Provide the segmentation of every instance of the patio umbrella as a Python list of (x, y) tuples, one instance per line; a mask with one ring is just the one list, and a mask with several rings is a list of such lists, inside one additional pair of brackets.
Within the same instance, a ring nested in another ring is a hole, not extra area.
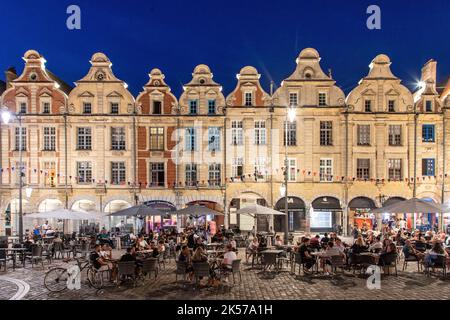
[(257, 229), (257, 216), (260, 215), (285, 215), (285, 213), (260, 205), (256, 204), (252, 204), (245, 207), (236, 211), (236, 214), (243, 214), (252, 216), (255, 220), (255, 233)]
[(150, 207), (146, 205), (141, 204), (141, 205), (134, 206), (121, 210), (120, 210), (108, 215), (109, 216), (124, 216), (128, 217), (132, 216), (135, 217), (139, 216), (143, 217), (144, 216), (164, 216), (167, 214), (163, 212)]
[(198, 217), (208, 215), (223, 215), (223, 213), (217, 211), (212, 209), (207, 208), (207, 207), (196, 204), (186, 207), (186, 208), (171, 212), (173, 214), (183, 215), (187, 215), (198, 218)]
[(438, 213), (442, 212), (441, 206), (436, 204), (419, 199), (415, 198), (410, 198), (412, 199), (397, 202), (393, 204), (380, 208), (372, 210), (373, 213), (400, 213), (404, 212), (409, 213)]
[(49, 219), (70, 220), (92, 220), (102, 218), (101, 214), (92, 212), (81, 211), (77, 211), (66, 209), (56, 209), (56, 210), (45, 212), (27, 214), (23, 217), (29, 218), (40, 219)]

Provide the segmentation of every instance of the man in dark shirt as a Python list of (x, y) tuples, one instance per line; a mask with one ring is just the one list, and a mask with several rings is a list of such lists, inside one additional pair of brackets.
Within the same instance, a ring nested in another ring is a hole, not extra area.
[(331, 239), (329, 238), (327, 233), (325, 233), (323, 238), (320, 240), (322, 247), (325, 247), (329, 241)]
[(315, 264), (315, 260), (313, 256), (312, 256), (309, 248), (310, 240), (310, 239), (305, 237), (303, 240), (303, 242), (300, 246), (298, 250), (298, 252), (300, 255), (303, 264), (304, 262), (306, 267), (309, 270)]
[(90, 261), (94, 267), (98, 270), (103, 266), (106, 265), (107, 267), (107, 263), (104, 261), (103, 260), (101, 256), (100, 257), (101, 246), (100, 244), (96, 244), (93, 251), (90, 256)]
[(121, 256), (120, 261), (123, 262), (132, 261), (136, 261), (135, 250), (135, 249), (136, 248), (132, 247), (127, 248), (127, 249), (125, 254)]

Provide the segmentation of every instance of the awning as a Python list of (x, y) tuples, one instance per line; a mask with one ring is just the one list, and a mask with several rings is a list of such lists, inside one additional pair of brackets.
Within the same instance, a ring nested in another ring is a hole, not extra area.
[(312, 202), (312, 206), (315, 210), (326, 209), (337, 210), (341, 210), (341, 207), (340, 202), (337, 198), (324, 196), (326, 197), (321, 197), (316, 199)]

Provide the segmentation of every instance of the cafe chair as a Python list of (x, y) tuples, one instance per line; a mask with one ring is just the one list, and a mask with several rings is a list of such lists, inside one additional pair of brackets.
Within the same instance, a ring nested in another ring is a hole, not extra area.
[(306, 263), (301, 259), (301, 255), (298, 253), (294, 253), (294, 259), (291, 268), (292, 273), (295, 275), (296, 264), (297, 265), (299, 265), (299, 272), (300, 274), (303, 270), (304, 275), (305, 273), (306, 267)]
[(184, 276), (183, 277), (184, 282), (186, 279), (186, 275), (187, 263), (182, 261), (176, 261), (176, 283), (178, 280), (178, 276), (180, 275)]
[(155, 279), (157, 278), (158, 270), (158, 266), (157, 262), (158, 262), (156, 258), (151, 258), (144, 260), (142, 266), (142, 273), (148, 278), (151, 274), (152, 271), (154, 274)]
[(135, 261), (119, 261), (117, 265), (118, 267), (118, 278), (117, 285), (119, 285), (120, 280), (126, 280), (131, 279), (133, 283), (133, 287), (137, 286), (136, 285), (136, 266)]
[(210, 267), (208, 262), (194, 262), (193, 265), (193, 270), (196, 283), (196, 285), (199, 289), (200, 280), (201, 278), (210, 276)]
[(419, 271), (420, 273), (420, 259), (415, 255), (409, 255), (409, 256), (404, 258), (403, 266), (402, 271), (405, 271), (407, 267), (408, 262), (417, 262), (418, 273)]
[(345, 261), (343, 256), (339, 255), (334, 255), (330, 257), (331, 267), (331, 269), (335, 272), (337, 272), (337, 268), (341, 268), (343, 273), (346, 266)]
[(0, 248), (0, 271), (3, 264), (4, 268), (5, 273), (7, 270), (7, 262), (9, 261), (13, 261), (13, 270), (15, 270), (15, 264), (14, 257), (10, 255), (7, 254), (9, 253), (5, 250), (2, 250), (2, 248)]
[(398, 276), (397, 267), (397, 254), (386, 254), (380, 256), (380, 263), (383, 268), (387, 267), (387, 274), (390, 275), (390, 267), (394, 267), (395, 271), (395, 275)]
[(32, 265), (32, 269), (34, 266), (34, 264), (36, 264), (40, 262), (43, 269), (44, 269), (43, 258), (42, 251), (43, 253), (43, 247), (40, 245), (33, 245), (31, 248), (31, 254), (27, 255), (26, 258), (30, 260)]
[(241, 259), (237, 259), (232, 261), (232, 270), (231, 270), (233, 277), (233, 285), (235, 282), (235, 274), (238, 274), (239, 276), (239, 283), (243, 282), (242, 281), (242, 279), (240, 267)]
[(426, 268), (425, 271), (430, 278), (432, 270), (434, 273), (434, 269), (442, 269), (442, 274), (445, 279), (447, 273), (446, 271), (447, 267), (446, 262), (446, 257), (443, 255), (437, 255), (432, 265), (425, 265)]
[(263, 266), (263, 270), (266, 271), (273, 266), (274, 266), (276, 271), (278, 271), (278, 264), (277, 255), (275, 254), (269, 254), (262, 252), (262, 257), (263, 261), (262, 262)]

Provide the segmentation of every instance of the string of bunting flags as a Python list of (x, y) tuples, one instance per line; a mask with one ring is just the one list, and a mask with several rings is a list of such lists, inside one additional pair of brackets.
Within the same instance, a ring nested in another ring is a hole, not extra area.
[[(258, 181), (259, 178), (267, 177), (268, 173), (266, 170), (265, 175), (261, 172), (256, 172), (249, 174), (244, 174), (232, 177), (226, 177), (224, 181), (228, 182), (245, 181), (251, 182), (251, 180)], [(351, 177), (349, 176), (347, 181), (370, 182), (381, 183), (394, 181), (397, 182), (403, 181), (407, 183), (414, 182), (414, 178), (395, 179), (377, 178), (365, 178)], [(220, 181), (214, 180), (204, 180), (200, 181), (179, 181), (177, 185), (174, 181), (173, 185), (178, 187), (183, 186), (190, 186), (205, 185), (205, 181), (210, 185), (220, 185)], [(135, 184), (130, 181), (123, 181), (117, 182), (92, 178), (92, 183), (116, 185), (127, 185), (131, 186)], [(64, 174), (51, 172), (54, 170), (37, 169), (35, 168), (31, 170), (35, 173), (38, 173), (45, 176), (50, 176), (60, 178), (65, 178)], [(342, 182), (345, 180), (345, 176), (341, 176), (325, 174), (322, 174), (322, 178), (328, 182)], [(311, 176), (315, 177), (321, 174), (320, 173), (315, 171), (309, 171), (305, 169), (296, 169), (297, 174), (301, 174), (304, 176)], [(163, 186), (159, 184), (145, 181), (141, 181), (136, 184), (140, 187), (148, 187)], [(16, 167), (7, 167), (5, 168), (0, 168), (0, 172), (2, 173), (14, 172), (20, 168)], [(437, 176), (423, 176), (415, 178), (418, 181), (422, 181), (434, 179), (437, 179)], [(81, 177), (75, 176), (68, 176), (69, 180), (78, 182)], [(441, 173), (438, 178), (444, 178)], [(281, 169), (284, 175), (284, 166)], [(445, 178), (447, 178), (448, 174), (444, 174)], [(280, 169), (276, 169), (277, 174)], [(24, 166), (22, 170), (26, 169)]]

